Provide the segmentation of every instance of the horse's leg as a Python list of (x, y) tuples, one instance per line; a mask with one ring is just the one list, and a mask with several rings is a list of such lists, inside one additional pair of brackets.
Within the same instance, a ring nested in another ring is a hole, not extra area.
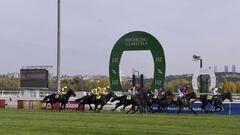
[(152, 112), (153, 114), (154, 111), (152, 107), (151, 108), (152, 104), (148, 104), (147, 107), (148, 112)]
[[(222, 111), (222, 107), (218, 105), (215, 107), (215, 111), (217, 112), (221, 112)], [(219, 110), (216, 109), (219, 108)]]
[(114, 111), (120, 106), (122, 105), (120, 103), (116, 103), (115, 107), (111, 110)]
[(92, 104), (88, 104), (89, 106), (89, 110), (93, 110), (92, 106), (90, 105)]
[(132, 113), (133, 114), (137, 112), (139, 110), (140, 106), (138, 105), (136, 110), (134, 106), (134, 110), (135, 109)]
[(60, 111), (61, 111), (63, 107), (63, 106), (62, 102), (59, 110)]
[(206, 113), (210, 112), (206, 109), (206, 104), (202, 104), (201, 107), (205, 112)]
[(124, 104), (123, 108), (119, 110), (124, 111), (126, 106), (128, 105)]
[(134, 107), (135, 109), (135, 105), (131, 105), (133, 106), (126, 112), (128, 113), (132, 110), (133, 110)]
[(153, 110), (151, 106), (152, 105), (147, 105), (147, 111), (149, 112), (153, 112)]
[(212, 105), (211, 109), (209, 110), (212, 112), (214, 112), (216, 108), (215, 105)]
[(82, 102), (80, 102), (77, 108), (78, 110), (82, 104)]
[(51, 103), (51, 104), (52, 112), (54, 108), (53, 107), (53, 103)]
[(63, 110), (67, 109), (66, 108), (66, 103), (64, 103), (64, 107)]
[(162, 106), (159, 102), (157, 112), (160, 112), (162, 110)]
[(94, 112), (95, 111), (96, 112), (98, 104), (95, 104)]
[(191, 106), (188, 108), (196, 115), (198, 114), (193, 110)]
[(47, 103), (48, 105), (47, 101), (45, 105), (45, 111), (47, 108)]
[[(144, 113), (147, 113), (148, 109), (149, 109), (147, 105), (145, 105), (144, 108)], [(147, 112), (146, 110), (147, 108)]]
[(103, 104), (101, 104), (99, 109), (98, 112), (100, 112), (103, 108)]
[(183, 107), (179, 106), (179, 110), (178, 110), (177, 114), (179, 114), (182, 108)]

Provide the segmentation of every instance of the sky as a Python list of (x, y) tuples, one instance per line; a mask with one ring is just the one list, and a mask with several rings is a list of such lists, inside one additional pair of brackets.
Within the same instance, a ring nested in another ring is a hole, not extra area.
[[(193, 73), (199, 68), (199, 63), (192, 60), (193, 53), (199, 55), (203, 58), (203, 66), (206, 67), (217, 65), (219, 71), (223, 71), (223, 65), (233, 65), (240, 66), (240, 24), (240, 0), (234, 0), (177, 0), (62, 0), (61, 7), (61, 73), (71, 75), (81, 74), (88, 75), (108, 75), (109, 60), (111, 51), (117, 40), (127, 33), (134, 31), (144, 31), (153, 35), (161, 44), (165, 51), (166, 63), (166, 74), (168, 75)], [(39, 65), (53, 65), (53, 68), (49, 71), (56, 75), (57, 53), (57, 0), (0, 0), (0, 74), (12, 72), (18, 72), (22, 66)], [(147, 76), (152, 76), (153, 72), (153, 61), (150, 51), (138, 51), (136, 52), (124, 52), (121, 61), (120, 70), (123, 75), (131, 75), (132, 69), (134, 68)]]

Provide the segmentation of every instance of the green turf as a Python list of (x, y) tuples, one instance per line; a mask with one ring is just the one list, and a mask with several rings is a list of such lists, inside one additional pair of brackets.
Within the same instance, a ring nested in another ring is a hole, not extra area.
[(85, 135), (153, 135), (201, 135), (205, 134), (212, 135), (240, 135), (240, 116), (209, 115), (199, 115), (195, 116), (190, 114), (185, 115), (183, 114), (178, 115), (174, 114), (127, 114), (116, 112), (103, 112), (99, 113), (87, 112), (73, 112), (69, 111), (61, 112), (53, 111), (55, 112), (47, 111), (26, 110), (6, 109), (0, 109), (0, 135)]

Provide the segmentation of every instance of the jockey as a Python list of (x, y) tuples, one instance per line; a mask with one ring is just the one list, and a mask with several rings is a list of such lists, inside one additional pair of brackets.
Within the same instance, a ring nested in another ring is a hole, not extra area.
[(189, 88), (186, 84), (184, 87), (181, 87), (178, 89), (179, 97), (183, 98), (181, 97), (185, 97), (185, 95), (189, 92)]
[(103, 87), (100, 92), (101, 92), (101, 94), (107, 95), (110, 91), (110, 87), (108, 85), (107, 87)]
[(100, 93), (101, 88), (99, 87), (93, 89), (90, 91), (94, 94), (99, 95)]
[(131, 95), (135, 95), (136, 94), (135, 85), (134, 87), (130, 87), (128, 90), (129, 94)]
[(155, 95), (160, 96), (164, 95), (164, 89), (160, 88), (159, 89), (155, 89), (154, 92)]
[(219, 91), (219, 88), (213, 88), (212, 90), (212, 94), (213, 96), (218, 95)]
[(218, 94), (219, 94), (219, 89), (220, 91), (221, 87), (219, 88), (216, 87), (212, 89), (212, 98), (215, 99), (216, 99)]
[(110, 86), (107, 86), (106, 89), (105, 93), (106, 95), (110, 92), (111, 92)]
[(62, 87), (62, 88), (60, 92), (61, 96), (62, 95), (67, 93), (67, 88), (68, 90), (67, 86), (66, 86)]

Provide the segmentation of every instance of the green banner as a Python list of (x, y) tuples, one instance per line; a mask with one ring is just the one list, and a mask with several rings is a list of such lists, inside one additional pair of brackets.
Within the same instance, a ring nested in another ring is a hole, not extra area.
[(165, 68), (166, 68), (164, 51), (161, 45), (156, 38), (151, 35), (148, 33), (140, 31), (135, 31), (127, 34), (120, 38), (115, 45), (112, 50), (109, 65), (109, 72), (111, 89), (114, 91), (121, 91), (122, 89), (120, 81), (119, 70), (119, 66), (121, 58), (122, 55), (124, 51), (139, 51), (150, 50), (151, 53), (154, 61), (154, 73), (153, 82), (151, 87), (151, 91), (152, 90), (160, 88), (164, 88), (163, 87), (165, 76)]

